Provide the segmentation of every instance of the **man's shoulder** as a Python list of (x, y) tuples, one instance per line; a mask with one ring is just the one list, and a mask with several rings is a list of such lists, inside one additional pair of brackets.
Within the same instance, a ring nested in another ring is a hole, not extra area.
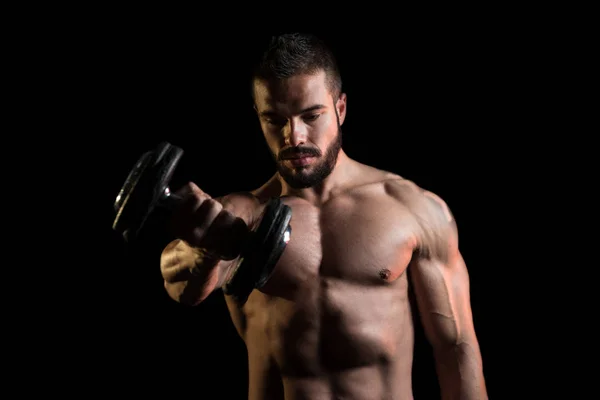
[(387, 194), (398, 201), (399, 206), (408, 211), (415, 222), (417, 242), (417, 247), (421, 255), (425, 257), (434, 256), (444, 259), (448, 256), (447, 250), (452, 243), (456, 243), (457, 235), (457, 225), (453, 215), (447, 203), (439, 194), (427, 189), (408, 179), (391, 178), (385, 182)]
[(421, 220), (429, 220), (434, 219), (444, 223), (452, 223), (454, 218), (448, 205), (444, 199), (437, 193), (420, 185), (414, 181), (391, 173), (388, 176), (383, 182), (386, 194), (394, 198)]
[(260, 186), (252, 189), (245, 190), (241, 190), (230, 192), (218, 198), (223, 203), (241, 204), (250, 205), (257, 205), (264, 204), (274, 197), (278, 197), (281, 192), (281, 188), (276, 187), (277, 181), (270, 178), (269, 180)]
[(277, 175), (273, 175), (270, 179), (265, 182), (260, 186), (248, 192), (251, 195), (261, 203), (265, 203), (272, 199), (280, 196), (282, 192), (282, 188), (280, 183), (278, 179), (277, 180)]
[(220, 202), (224, 204), (240, 205), (250, 205), (255, 204), (259, 202), (257, 197), (250, 191), (235, 191), (226, 194), (218, 198)]

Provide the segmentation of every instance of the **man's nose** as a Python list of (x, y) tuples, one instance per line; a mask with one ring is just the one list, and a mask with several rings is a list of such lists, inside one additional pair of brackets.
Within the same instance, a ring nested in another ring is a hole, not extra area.
[(295, 147), (305, 143), (306, 141), (307, 133), (305, 125), (296, 121), (294, 119), (290, 119), (285, 129), (284, 133), (285, 145)]

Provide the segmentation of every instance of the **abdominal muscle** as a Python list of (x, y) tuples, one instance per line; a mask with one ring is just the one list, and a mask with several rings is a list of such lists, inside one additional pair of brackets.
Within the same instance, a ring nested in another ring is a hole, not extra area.
[[(367, 286), (331, 278), (321, 278), (314, 288), (304, 290), (292, 301), (255, 292), (253, 301), (256, 312), (249, 322), (246, 340), (251, 364), (270, 363), (282, 382), (286, 400), (295, 399), (412, 399), (411, 388), (411, 375), (413, 336), (411, 313), (406, 290), (406, 273), (393, 282)], [(255, 379), (266, 379), (260, 374), (255, 374)], [(264, 365), (258, 370), (268, 370), (268, 366)]]

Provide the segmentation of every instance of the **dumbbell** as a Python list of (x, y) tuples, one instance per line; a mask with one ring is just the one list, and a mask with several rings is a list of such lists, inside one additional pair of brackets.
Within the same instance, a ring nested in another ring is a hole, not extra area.
[[(126, 243), (135, 243), (142, 233), (149, 234), (143, 230), (151, 220), (161, 213), (168, 216), (183, 200), (170, 190), (169, 185), (178, 164), (184, 153), (183, 149), (168, 142), (161, 142), (154, 150), (143, 153), (128, 174), (114, 202), (115, 215), (112, 228), (121, 235)], [(243, 243), (235, 273), (223, 290), (241, 304), (244, 304), (253, 289), (262, 287), (270, 277), (274, 268), (284, 251), (291, 237), (291, 208), (282, 202), (277, 196), (268, 202), (256, 228), (249, 232)]]

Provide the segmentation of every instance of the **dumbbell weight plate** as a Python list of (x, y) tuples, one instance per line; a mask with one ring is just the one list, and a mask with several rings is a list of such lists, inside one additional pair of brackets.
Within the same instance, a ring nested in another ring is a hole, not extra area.
[(147, 219), (167, 194), (168, 185), (183, 154), (182, 149), (167, 142), (161, 142), (155, 150), (144, 153), (138, 160), (127, 177), (114, 203), (115, 217), (113, 224), (113, 229), (121, 234), (128, 243), (136, 239)]
[(233, 276), (223, 289), (226, 294), (232, 296), (240, 305), (245, 303), (253, 289), (262, 287), (270, 277), (291, 236), (291, 227), (290, 223), (292, 214), (290, 207), (279, 198), (272, 198), (266, 207), (260, 222), (247, 246), (242, 252), (243, 258), (239, 261)]

